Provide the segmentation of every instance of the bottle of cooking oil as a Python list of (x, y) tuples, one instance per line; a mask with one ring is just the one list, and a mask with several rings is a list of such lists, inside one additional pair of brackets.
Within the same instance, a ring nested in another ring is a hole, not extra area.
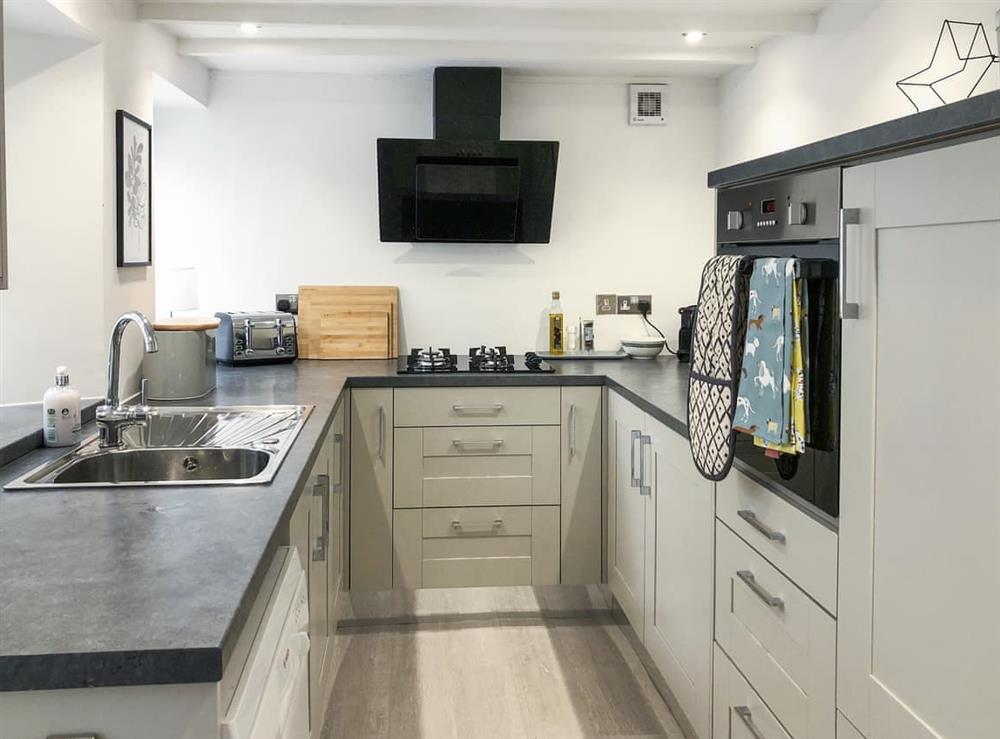
[(549, 309), (548, 319), (549, 325), (549, 351), (553, 354), (562, 354), (564, 351), (564, 316), (560, 301), (560, 295), (559, 291), (552, 291), (552, 302)]

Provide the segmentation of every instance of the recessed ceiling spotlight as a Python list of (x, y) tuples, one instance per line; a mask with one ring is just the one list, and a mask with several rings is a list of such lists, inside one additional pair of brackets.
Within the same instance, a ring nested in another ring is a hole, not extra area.
[(261, 31), (262, 26), (255, 23), (245, 22), (241, 23), (239, 27), (241, 32), (245, 35), (256, 35)]
[(689, 31), (687, 32), (683, 32), (682, 34), (689, 43), (696, 43), (701, 41), (707, 34), (703, 32), (699, 31)]

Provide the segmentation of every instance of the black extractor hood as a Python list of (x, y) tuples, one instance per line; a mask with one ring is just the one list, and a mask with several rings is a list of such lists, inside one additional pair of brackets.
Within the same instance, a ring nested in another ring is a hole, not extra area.
[(380, 240), (386, 242), (540, 243), (549, 243), (559, 142), (552, 141), (500, 141), (500, 129), (502, 69), (489, 67), (438, 67), (434, 75), (434, 139), (377, 139)]

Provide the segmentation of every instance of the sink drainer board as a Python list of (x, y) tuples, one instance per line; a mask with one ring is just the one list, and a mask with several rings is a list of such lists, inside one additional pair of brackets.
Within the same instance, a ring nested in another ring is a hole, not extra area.
[(144, 425), (131, 426), (124, 430), (122, 448), (100, 449), (97, 437), (91, 438), (69, 453), (36, 468), (6, 486), (4, 490), (38, 490), (54, 488), (172, 485), (235, 485), (266, 484), (272, 480), (313, 407), (295, 406), (182, 407), (172, 406), (152, 408)]

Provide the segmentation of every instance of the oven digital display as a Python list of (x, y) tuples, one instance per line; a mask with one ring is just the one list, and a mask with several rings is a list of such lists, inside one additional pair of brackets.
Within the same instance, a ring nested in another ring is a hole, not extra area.
[(777, 212), (777, 203), (776, 199), (766, 199), (761, 201), (761, 214), (765, 215), (769, 214), (773, 214)]

